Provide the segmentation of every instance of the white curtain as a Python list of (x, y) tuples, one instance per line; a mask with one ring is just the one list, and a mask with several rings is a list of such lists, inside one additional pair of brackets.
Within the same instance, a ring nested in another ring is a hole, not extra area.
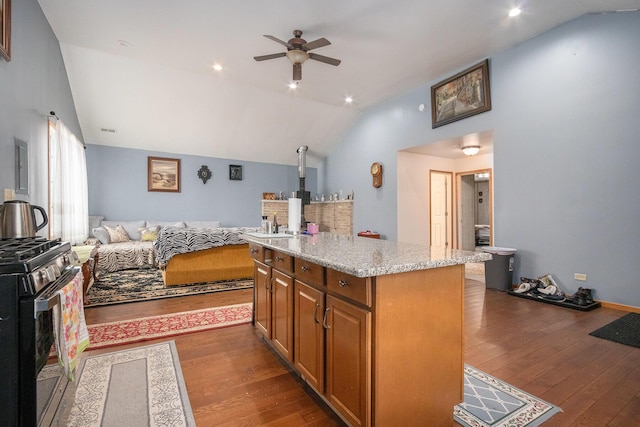
[(76, 137), (61, 121), (49, 118), (49, 233), (51, 238), (61, 238), (73, 245), (82, 243), (88, 237), (88, 191), (85, 146)]

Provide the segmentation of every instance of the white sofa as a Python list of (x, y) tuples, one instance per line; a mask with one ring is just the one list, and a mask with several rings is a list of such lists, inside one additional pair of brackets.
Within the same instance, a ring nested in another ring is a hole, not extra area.
[(100, 216), (90, 216), (89, 221), (90, 238), (85, 243), (98, 245), (98, 262), (96, 268), (96, 273), (117, 271), (127, 269), (157, 267), (154, 242), (161, 227), (175, 227), (216, 228), (220, 227), (220, 221), (153, 221), (149, 220), (131, 221), (123, 221), (105, 220)]

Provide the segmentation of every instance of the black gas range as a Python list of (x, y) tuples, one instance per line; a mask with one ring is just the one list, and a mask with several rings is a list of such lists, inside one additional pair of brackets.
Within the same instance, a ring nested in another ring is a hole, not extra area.
[(11, 239), (0, 240), (0, 342), (2, 346), (2, 354), (0, 358), (0, 405), (3, 409), (3, 414), (0, 418), (0, 424), (10, 426), (37, 426), (44, 419), (52, 415), (43, 413), (45, 405), (38, 401), (38, 374), (46, 363), (54, 340), (53, 309), (59, 302), (58, 291), (72, 280), (79, 270), (73, 266), (77, 258), (69, 243), (56, 239), (52, 240), (39, 237), (33, 238)]

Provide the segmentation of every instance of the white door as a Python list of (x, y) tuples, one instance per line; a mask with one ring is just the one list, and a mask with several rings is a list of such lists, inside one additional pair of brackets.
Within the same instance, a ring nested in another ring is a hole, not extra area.
[(434, 247), (450, 247), (452, 239), (452, 217), (451, 213), (452, 207), (452, 173), (430, 171), (430, 245)]

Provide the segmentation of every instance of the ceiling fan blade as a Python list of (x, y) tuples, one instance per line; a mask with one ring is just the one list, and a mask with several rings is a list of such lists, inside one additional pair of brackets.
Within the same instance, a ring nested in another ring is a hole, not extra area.
[(298, 63), (294, 63), (296, 64), (293, 64), (293, 79), (294, 81), (298, 81), (302, 79), (302, 64)]
[(276, 42), (285, 46), (289, 49), (292, 49), (293, 47), (294, 46), (287, 42), (286, 42), (275, 37), (271, 35), (263, 35), (264, 37)]
[(324, 38), (321, 38), (314, 41), (309, 42), (302, 45), (302, 49), (306, 51), (307, 51), (321, 47), (323, 47), (331, 44), (328, 40)]
[(284, 52), (280, 53), (270, 54), (268, 55), (256, 56), (253, 58), (257, 61), (260, 61), (278, 58), (281, 57), (286, 56), (286, 53)]
[(332, 65), (337, 66), (341, 63), (341, 60), (320, 55), (313, 53), (308, 53), (309, 58), (318, 61)]

